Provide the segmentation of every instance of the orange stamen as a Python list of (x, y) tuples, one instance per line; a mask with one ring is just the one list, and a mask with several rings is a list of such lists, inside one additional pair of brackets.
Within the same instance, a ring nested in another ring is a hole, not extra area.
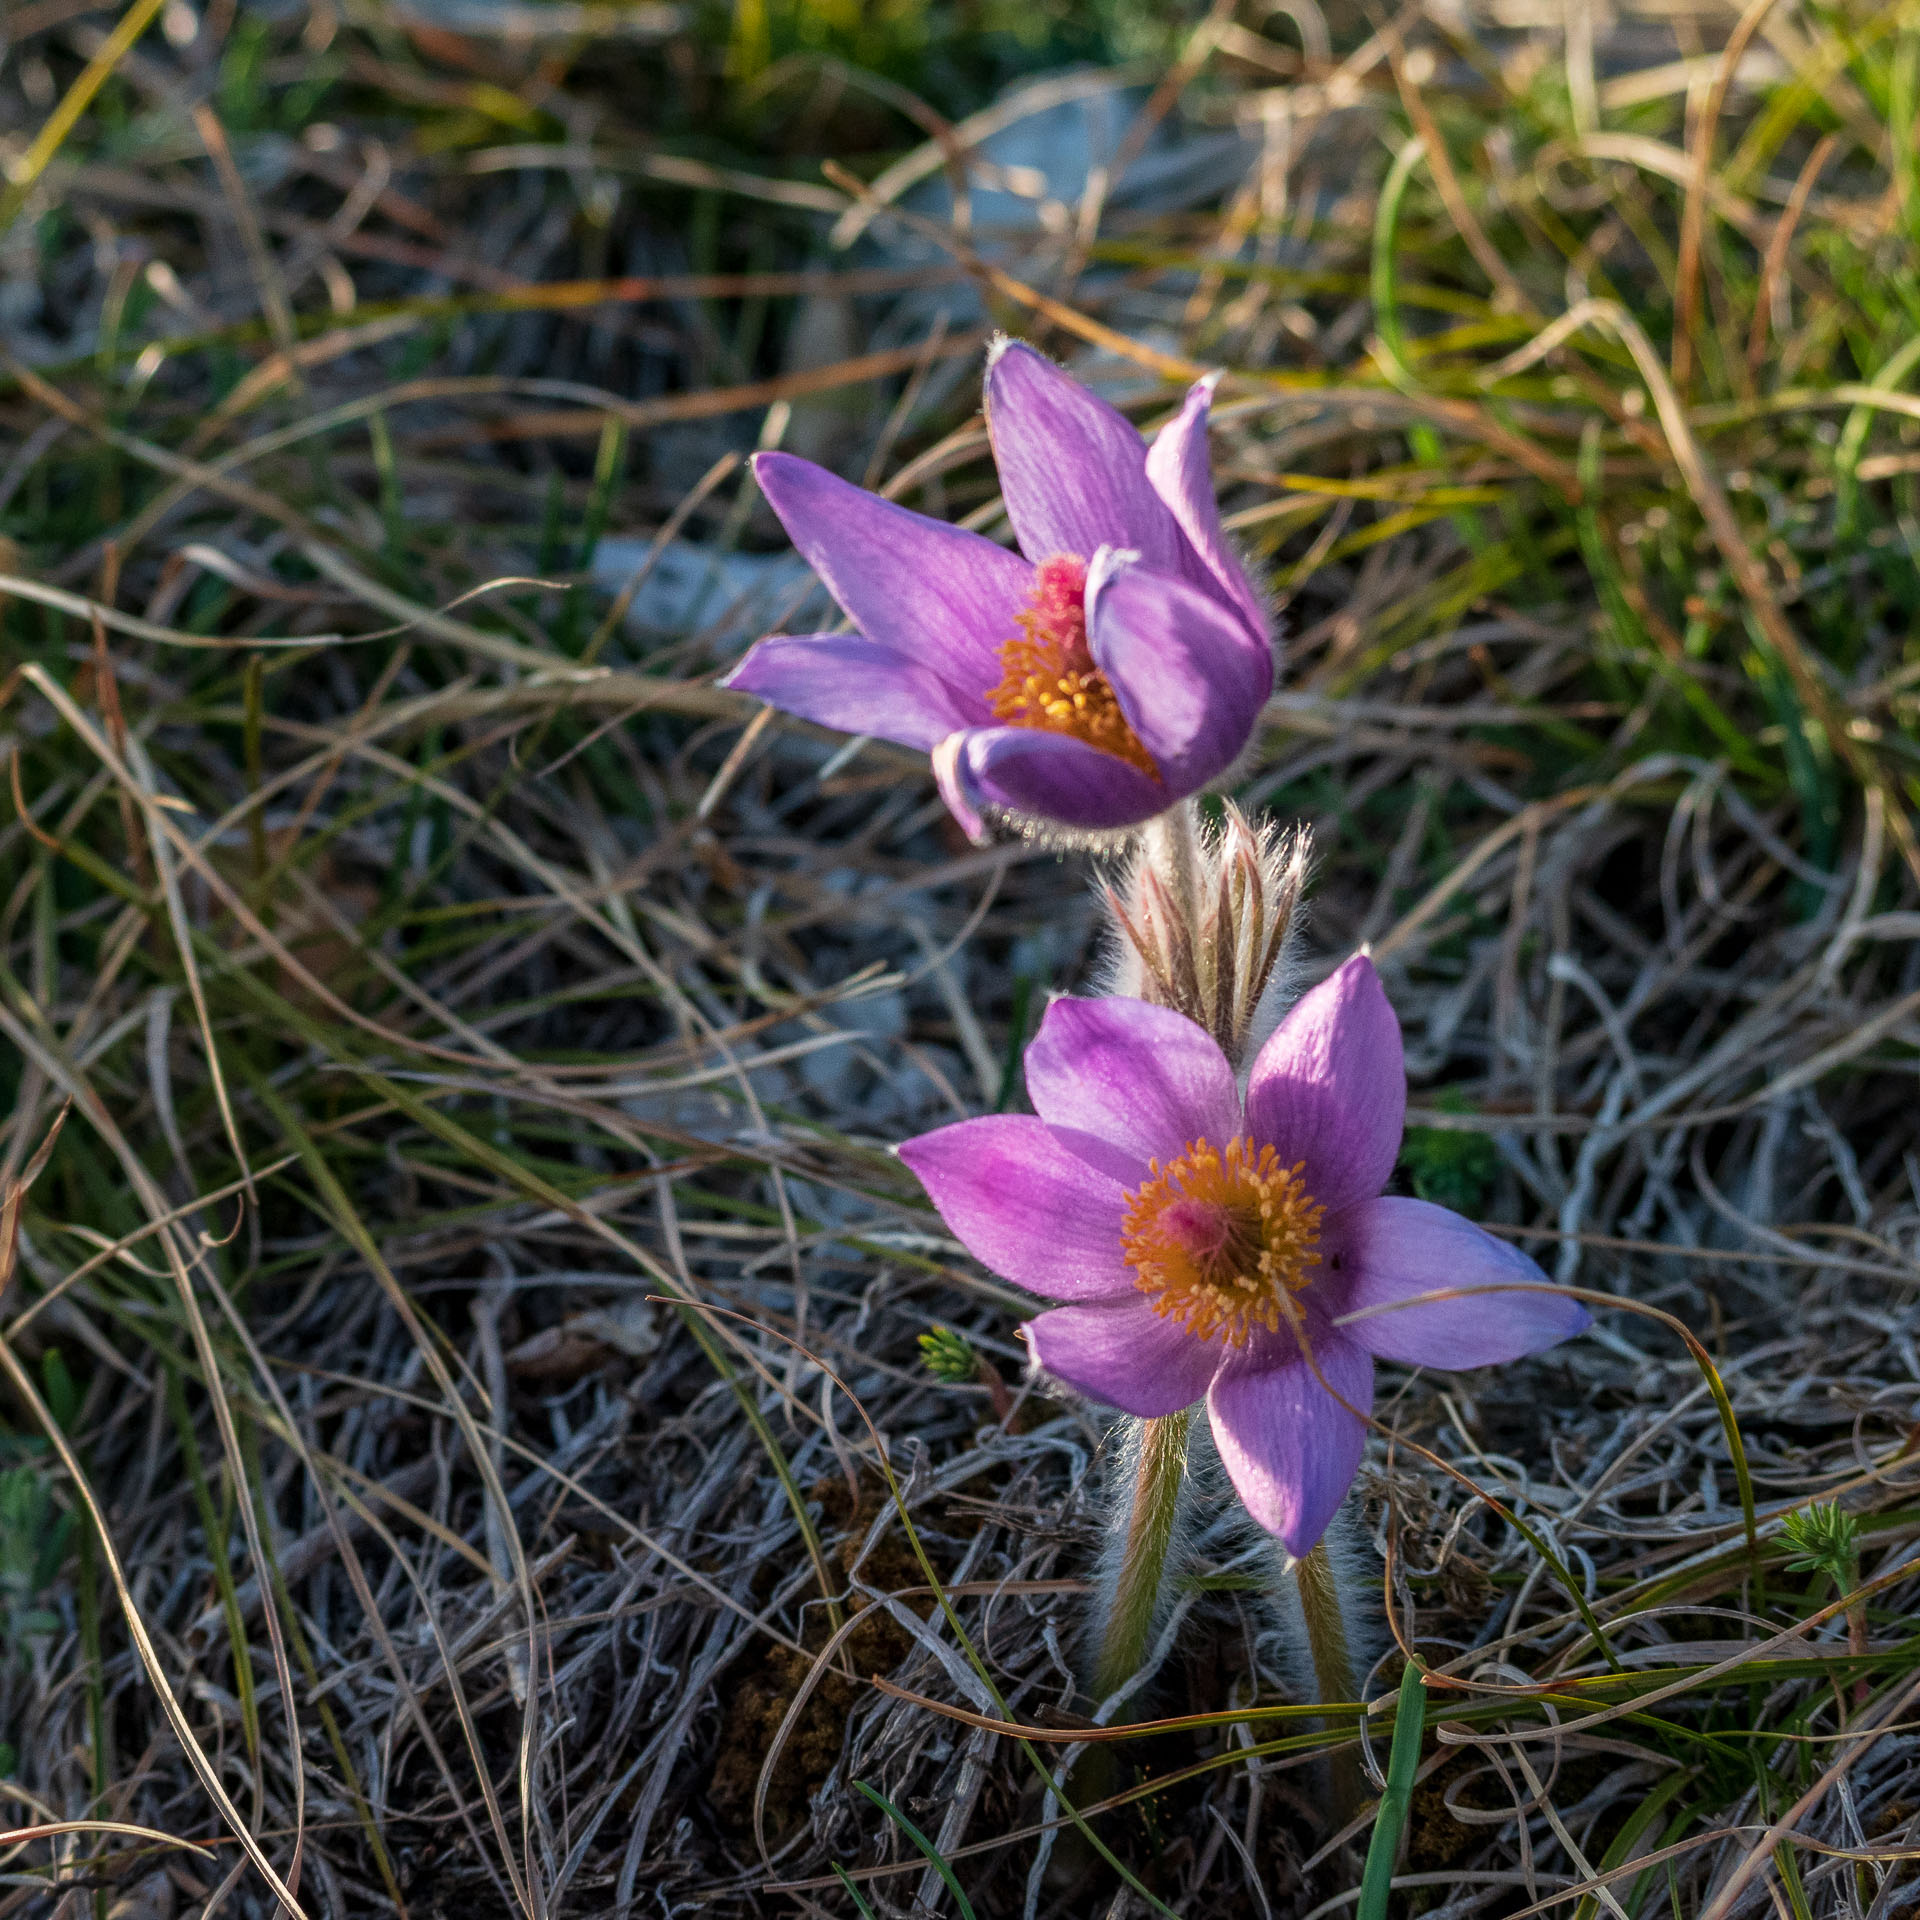
[(1087, 566), (1079, 556), (1062, 554), (1039, 563), (1026, 607), (1015, 618), (1020, 631), (998, 649), (1004, 675), (987, 697), (994, 715), (1006, 724), (1067, 734), (1126, 762), (1154, 779), (1160, 778), (1157, 765), (1128, 722), (1110, 683), (1094, 662), (1088, 645), (1084, 605)]
[(1243, 1135), (1229, 1142), (1223, 1153), (1208, 1141), (1195, 1142), (1164, 1168), (1154, 1160), (1149, 1178), (1130, 1198), (1123, 1230), (1123, 1255), (1136, 1272), (1136, 1287), (1151, 1295), (1155, 1313), (1181, 1321), (1197, 1339), (1223, 1338), (1231, 1346), (1246, 1346), (1257, 1326), (1276, 1332), (1283, 1317), (1293, 1320), (1292, 1297), (1310, 1285), (1325, 1208), (1304, 1189), (1304, 1162), (1284, 1169), (1271, 1145), (1255, 1149)]

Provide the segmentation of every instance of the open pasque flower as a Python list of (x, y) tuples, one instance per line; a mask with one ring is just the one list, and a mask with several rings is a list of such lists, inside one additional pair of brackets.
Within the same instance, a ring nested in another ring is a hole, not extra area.
[[(1040, 1365), (1089, 1397), (1141, 1417), (1165, 1417), (1205, 1398), (1219, 1453), (1249, 1513), (1298, 1557), (1313, 1548), (1345, 1495), (1362, 1457), (1376, 1357), (1444, 1368), (1474, 1368), (1538, 1351), (1584, 1330), (1590, 1317), (1527, 1257), (1456, 1214), (1420, 1200), (1382, 1195), (1402, 1141), (1407, 1092), (1399, 1026), (1370, 961), (1360, 956), (1303, 997), (1257, 1055), (1243, 1101), (1225, 1053), (1199, 1026), (1166, 1008), (1120, 998), (1055, 1001), (1025, 1059), (1027, 1083), (1038, 1117), (1000, 1116), (959, 1122), (900, 1147), (954, 1234), (993, 1272), (1061, 1304), (1026, 1328)], [(1431, 1291), (1502, 1288), (1421, 1302)]]
[(795, 456), (763, 452), (753, 463), (761, 487), (795, 544), (859, 631), (765, 638), (725, 681), (805, 719), (929, 750), (943, 797), (971, 838), (983, 838), (989, 816), (1080, 831), (1112, 831), (1145, 821), (1221, 774), (1242, 751), (1273, 681), (1266, 613), (1225, 541), (1210, 478), (1206, 431), (1211, 382), (1200, 381), (1149, 450), (1125, 418), (1028, 346), (998, 341), (985, 380), (987, 419), (1004, 498), (1021, 553), (870, 494)]

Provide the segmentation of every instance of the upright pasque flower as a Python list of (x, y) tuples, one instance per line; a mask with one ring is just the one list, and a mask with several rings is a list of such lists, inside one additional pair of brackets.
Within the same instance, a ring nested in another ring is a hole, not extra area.
[[(1026, 1081), (1038, 1115), (968, 1120), (906, 1142), (900, 1150), (958, 1239), (992, 1271), (1062, 1305), (1032, 1320), (1026, 1332), (1041, 1367), (1091, 1398), (1144, 1418), (1169, 1416), (1205, 1397), (1219, 1453), (1248, 1511), (1297, 1557), (1314, 1547), (1349, 1487), (1362, 1457), (1376, 1357), (1449, 1369), (1508, 1361), (1578, 1334), (1590, 1317), (1527, 1257), (1451, 1211), (1416, 1199), (1382, 1196), (1403, 1136), (1406, 1090), (1400, 1029), (1370, 961), (1358, 957), (1301, 999), (1255, 1058), (1243, 1101), (1225, 1053), (1198, 1025), (1169, 1009), (1123, 999), (1056, 1001), (1026, 1056)], [(1422, 1302), (1428, 1292), (1501, 1288)]]
[(971, 837), (984, 838), (988, 817), (1079, 831), (1112, 831), (1145, 821), (1221, 774), (1241, 752), (1272, 686), (1272, 651), (1265, 611), (1225, 541), (1210, 478), (1205, 430), (1212, 383), (1200, 381), (1149, 450), (1123, 416), (1024, 343), (998, 341), (984, 382), (988, 428), (1019, 553), (856, 488), (806, 460), (774, 452), (755, 457), (758, 482), (796, 545), (859, 631), (769, 638), (758, 643), (726, 681), (804, 719), (929, 750), (943, 797)]

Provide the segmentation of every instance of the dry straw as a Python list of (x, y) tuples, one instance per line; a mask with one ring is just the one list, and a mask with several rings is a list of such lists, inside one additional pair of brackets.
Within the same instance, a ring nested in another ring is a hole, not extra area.
[[(1891, 1916), (1915, 1884), (1916, 1264), (1914, 755), (1919, 18), (1909, 6), (1405, 8), (1383, 25), (1315, 6), (1214, 8), (1128, 99), (1144, 168), (1162, 129), (1238, 136), (1225, 186), (1199, 210), (1160, 206), (1111, 174), (1008, 238), (900, 202), (915, 177), (990, 181), (986, 122), (941, 117), (778, 34), (723, 57), (652, 11), (633, 37), (581, 9), (568, 42), (370, 8), (97, 10), (49, 0), (9, 16), (0, 95), (9, 170), (0, 416), (4, 1334), (0, 1912), (27, 1914), (828, 1913), (960, 1910), (912, 1822), (983, 1914), (1171, 1912), (1324, 1920), (1353, 1909), (1372, 1806), (1332, 1831), (1314, 1783), (1339, 1739), (1377, 1791), (1403, 1643), (1433, 1674), (1394, 1895), (1408, 1913)], [(1224, 1512), (1195, 1515), (1196, 1579), (1146, 1727), (1063, 1724), (1106, 1430), (1036, 1391), (933, 1379), (915, 1343), (938, 1320), (1012, 1381), (1019, 1302), (960, 1258), (882, 1143), (1020, 1099), (1019, 1048), (1047, 995), (1098, 974), (1089, 873), (1036, 847), (960, 848), (916, 756), (752, 718), (714, 677), (808, 590), (724, 561), (703, 604), (662, 591), (687, 556), (775, 553), (736, 458), (779, 438), (932, 512), (998, 526), (968, 356), (989, 323), (1022, 328), (1158, 426), (1191, 370), (1224, 365), (1212, 451), (1230, 523), (1270, 575), (1292, 638), (1238, 801), (1311, 830), (1318, 870), (1300, 977), (1370, 941), (1408, 1032), (1416, 1111), (1403, 1180), (1479, 1215), (1605, 1303), (1596, 1336), (1481, 1385), (1396, 1375), (1360, 1492), (1388, 1648), (1329, 1727), (1294, 1696)], [(1113, 1869), (1035, 1874), (1046, 1803), (1018, 1744), (1114, 1748)], [(1782, 1516), (1834, 1500), (1856, 1519), (1860, 1588), (1793, 1566)], [(603, 534), (638, 539), (604, 593), (584, 573)]]

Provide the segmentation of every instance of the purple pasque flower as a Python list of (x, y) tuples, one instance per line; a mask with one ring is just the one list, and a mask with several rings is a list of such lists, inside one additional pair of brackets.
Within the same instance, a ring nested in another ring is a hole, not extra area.
[[(1399, 1154), (1407, 1101), (1400, 1028), (1370, 961), (1357, 956), (1298, 1002), (1255, 1059), (1243, 1101), (1227, 1057), (1203, 1028), (1171, 1010), (1124, 998), (1055, 1001), (1026, 1056), (1026, 1080), (1037, 1114), (967, 1120), (908, 1141), (899, 1149), (956, 1236), (990, 1270), (1062, 1305), (1039, 1315), (1025, 1330), (1039, 1364), (1081, 1393), (1140, 1417), (1168, 1416), (1205, 1397), (1219, 1453), (1248, 1511), (1297, 1557), (1315, 1545), (1348, 1490), (1363, 1452), (1376, 1357), (1445, 1368), (1485, 1366), (1543, 1349), (1584, 1330), (1591, 1316), (1523, 1254), (1443, 1207), (1382, 1193)], [(1403, 1305), (1437, 1289), (1513, 1288)]]
[(943, 797), (971, 838), (983, 839), (989, 814), (1087, 832), (1129, 828), (1221, 775), (1242, 751), (1273, 684), (1272, 648), (1264, 608), (1226, 543), (1209, 474), (1206, 426), (1212, 381), (1200, 381), (1149, 450), (1125, 418), (1025, 343), (1000, 339), (991, 350), (985, 384), (987, 422), (1018, 555), (975, 533), (909, 511), (790, 454), (762, 453), (753, 462), (762, 490), (796, 545), (859, 631), (763, 638), (725, 681), (799, 717), (929, 750)]

